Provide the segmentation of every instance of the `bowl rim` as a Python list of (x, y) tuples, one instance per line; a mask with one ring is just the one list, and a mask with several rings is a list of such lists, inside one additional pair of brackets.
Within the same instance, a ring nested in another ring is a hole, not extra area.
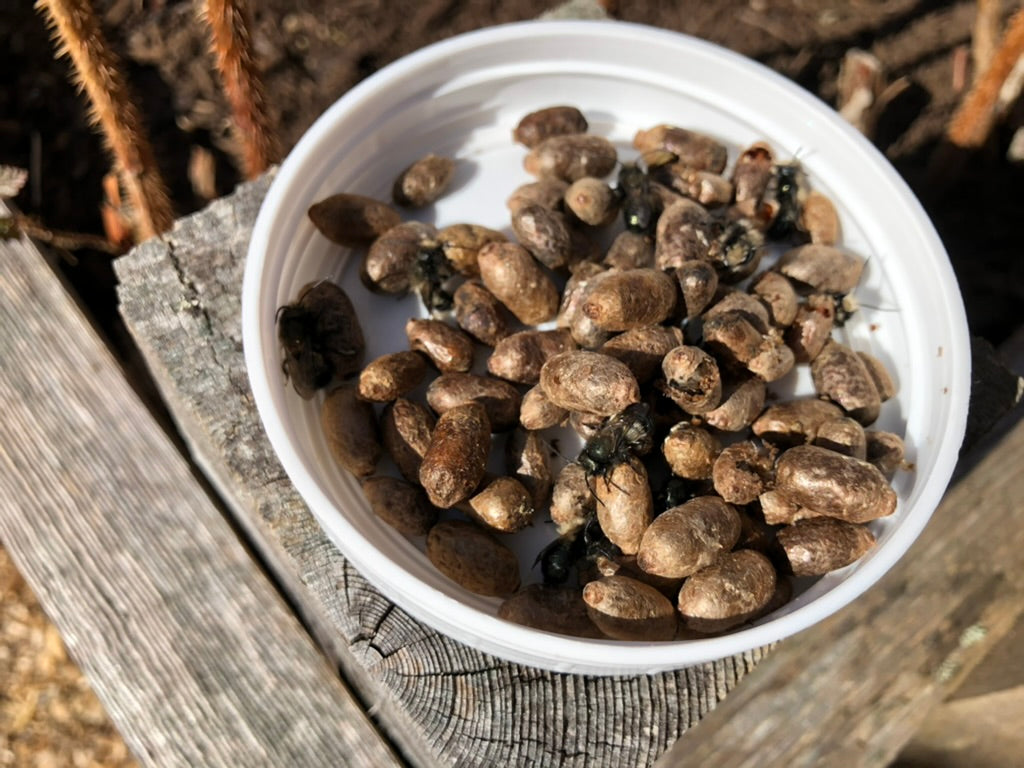
[[(250, 240), (242, 288), (242, 338), (247, 372), (260, 419), (276, 455), (299, 494), (329, 538), (376, 589), (420, 621), (458, 641), (509, 660), (548, 669), (606, 675), (659, 672), (716, 660), (764, 646), (812, 626), (857, 598), (879, 580), (906, 551), (924, 527), (939, 502), (952, 474), (966, 426), (970, 373), (970, 354), (965, 312), (951, 264), (936, 231), (913, 192), (887, 159), (864, 137), (817, 97), (761, 64), (715, 44), (672, 31), (620, 21), (538, 20), (499, 25), (438, 41), (389, 64), (345, 93), (314, 122), (280, 166), (260, 209)], [(910, 515), (905, 515), (870, 561), (817, 598), (781, 617), (718, 637), (659, 643), (580, 639), (516, 625), (480, 611), (419, 580), (382, 553), (348, 522), (342, 510), (322, 491), (314, 477), (295, 452), (271, 394), (261, 336), (262, 278), (277, 209), (285, 203), (290, 188), (299, 181), (312, 149), (328, 136), (335, 122), (384, 85), (411, 76), (426, 63), (446, 59), (526, 34), (534, 39), (571, 36), (645, 41), (698, 52), (747, 71), (767, 84), (783, 90), (844, 137), (848, 145), (876, 167), (915, 214), (914, 226), (924, 247), (934, 255), (946, 295), (941, 297), (952, 316), (949, 355), (961, 363), (954, 371), (957, 396), (951, 398), (948, 418), (931, 476)], [(538, 633), (545, 637), (539, 653), (525, 651), (536, 644)]]

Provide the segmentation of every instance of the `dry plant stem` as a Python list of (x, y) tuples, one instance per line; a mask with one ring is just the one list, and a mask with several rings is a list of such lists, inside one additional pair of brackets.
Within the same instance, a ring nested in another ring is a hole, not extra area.
[(973, 74), (972, 81), (977, 82), (990, 65), (999, 39), (1002, 4), (1001, 0), (977, 0), (977, 11), (972, 32), (971, 49), (973, 65)]
[(853, 125), (862, 133), (870, 138), (873, 133), (874, 123), (877, 116), (877, 102), (884, 85), (884, 76), (880, 60), (868, 51), (854, 48), (847, 51), (841, 63), (838, 84), (838, 110), (841, 116)]
[(995, 108), (1000, 90), (1018, 60), (1024, 52), (1024, 10), (1017, 12), (1010, 20), (1007, 31), (988, 68), (976, 82), (951, 120), (947, 135), (950, 143), (957, 147), (967, 149), (981, 147), (988, 137), (995, 119)]
[(136, 239), (143, 240), (168, 229), (174, 220), (168, 195), (156, 165), (153, 152), (120, 70), (117, 58), (103, 38), (98, 20), (88, 0), (38, 0), (36, 7), (44, 12), (59, 41), (58, 55), (68, 54), (72, 62), (78, 86), (85, 91), (90, 101), (92, 121), (99, 126), (114, 160), (115, 166), (133, 211)]
[[(969, 69), (970, 54), (966, 45), (961, 45), (954, 48), (952, 54), (952, 75), (951, 82), (953, 91), (957, 94), (961, 93), (966, 86), (968, 69)], [(975, 77), (978, 73), (976, 69), (975, 73)]]
[(248, 21), (248, 13), (244, 0), (205, 0), (205, 16), (212, 32), (212, 48), (224, 90), (232, 111), (240, 150), (243, 172), (248, 179), (255, 179), (280, 157), (280, 147), (267, 112), (265, 98), (254, 56)]
[(1017, 103), (1024, 86), (1024, 55), (1016, 63), (1000, 89), (995, 109), (997, 121), (1006, 119)]
[(70, 251), (82, 249), (90, 249), (113, 255), (119, 255), (124, 253), (124, 249), (104, 237), (83, 233), (52, 229), (20, 213), (16, 213), (11, 217), (18, 232), (23, 233), (35, 240), (58, 248)]
[(116, 173), (111, 172), (105, 175), (102, 182), (102, 186), (104, 193), (104, 199), (100, 209), (102, 223), (108, 241), (121, 252), (127, 251), (131, 246), (133, 241), (132, 224), (130, 216), (126, 206), (122, 203), (120, 184)]

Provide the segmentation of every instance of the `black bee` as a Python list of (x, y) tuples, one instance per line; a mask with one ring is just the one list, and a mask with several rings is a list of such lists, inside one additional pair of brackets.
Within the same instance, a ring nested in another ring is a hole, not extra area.
[(296, 302), (282, 306), (277, 310), (278, 337), (282, 347), (282, 370), (298, 394), (305, 399), (313, 398), (315, 391), (328, 385), (336, 378), (342, 378), (361, 370), (365, 346), (363, 334), (353, 306), (347, 294), (336, 284), (324, 280), (304, 287)]
[(427, 240), (421, 243), (417, 256), (410, 269), (410, 287), (417, 292), (428, 311), (448, 311), (453, 305), (453, 296), (443, 285), (456, 274), (445, 254), (442, 245), (435, 241)]
[(716, 229), (716, 236), (712, 245), (711, 254), (714, 258), (715, 267), (721, 279), (726, 282), (738, 282), (753, 273), (761, 261), (765, 237), (747, 219), (719, 220)]
[(650, 189), (650, 180), (646, 171), (634, 164), (623, 164), (617, 179), (616, 191), (622, 201), (621, 206), (624, 224), (627, 230), (640, 234), (650, 233), (656, 222), (660, 207), (657, 195)]
[(833, 323), (835, 327), (842, 328), (858, 310), (860, 305), (851, 294), (831, 293), (834, 303), (834, 310)]
[(550, 585), (561, 585), (567, 581), (574, 565), (582, 557), (585, 550), (585, 545), (582, 535), (578, 532), (573, 535), (560, 537), (544, 548), (537, 556), (533, 566), (540, 564), (544, 583)]
[(572, 534), (557, 539), (542, 550), (536, 559), (534, 565), (540, 564), (544, 583), (550, 585), (561, 585), (567, 581), (574, 567), (578, 568), (581, 562), (593, 560), (602, 555), (610, 558), (619, 554), (618, 548), (608, 540), (602, 531), (595, 515), (591, 515), (583, 526)]
[(667, 510), (680, 505), (693, 498), (694, 494), (688, 482), (684, 479), (678, 476), (672, 475), (667, 480), (657, 496), (658, 506), (662, 511)]
[(776, 213), (768, 232), (770, 238), (785, 239), (795, 232), (802, 213), (802, 197), (804, 193), (804, 175), (799, 163), (795, 162), (775, 164), (765, 194), (766, 199), (774, 200), (776, 207)]
[(291, 380), (297, 393), (305, 399), (311, 398), (315, 390), (325, 387), (334, 378), (334, 367), (323, 350), (319, 340), (318, 326), (319, 318), (317, 314), (297, 304), (281, 306), (277, 312), (278, 334), (283, 353), (282, 370), (286, 377)]
[(607, 477), (617, 465), (634, 460), (650, 451), (653, 441), (654, 426), (648, 406), (643, 403), (633, 403), (619, 413), (609, 418), (585, 444), (577, 459), (577, 463), (582, 466), (588, 477), (602, 476)]

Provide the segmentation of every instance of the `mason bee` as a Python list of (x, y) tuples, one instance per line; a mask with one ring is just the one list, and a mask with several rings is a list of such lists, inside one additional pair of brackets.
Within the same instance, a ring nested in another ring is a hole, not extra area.
[(442, 244), (433, 240), (424, 240), (420, 245), (416, 258), (410, 268), (410, 286), (420, 297), (428, 311), (448, 311), (453, 305), (453, 295), (443, 285), (454, 276), (455, 272), (445, 253)]
[(567, 581), (573, 567), (584, 561), (593, 560), (600, 556), (612, 558), (619, 554), (618, 548), (608, 540), (601, 529), (596, 517), (593, 513), (584, 525), (572, 534), (558, 538), (542, 550), (536, 559), (534, 565), (540, 564), (544, 583), (550, 585), (561, 585)]
[(588, 477), (602, 476), (607, 478), (616, 465), (631, 461), (651, 451), (654, 426), (648, 406), (643, 403), (635, 403), (628, 406), (621, 412), (609, 418), (585, 444), (577, 459), (577, 463), (583, 467)]
[(627, 230), (640, 234), (647, 234), (651, 232), (657, 220), (660, 206), (658, 198), (650, 187), (650, 180), (646, 171), (636, 164), (624, 164), (618, 175), (616, 190), (622, 201), (621, 206), (624, 224)]
[(834, 301), (834, 308), (833, 323), (835, 327), (842, 328), (858, 310), (860, 306), (857, 300), (850, 294), (834, 293), (832, 297)]
[(365, 345), (363, 333), (351, 301), (342, 288), (326, 279), (303, 287), (296, 302), (282, 306), (277, 310), (278, 337), (282, 347), (282, 370), (299, 396), (310, 400), (318, 389), (325, 387), (335, 380), (357, 373), (362, 367)]
[(792, 235), (797, 229), (801, 216), (803, 201), (806, 194), (806, 177), (799, 163), (795, 161), (788, 163), (778, 163), (774, 165), (764, 196), (764, 200), (774, 212), (771, 225), (768, 231), (769, 236), (776, 239), (783, 239)]
[(712, 244), (711, 254), (714, 258), (714, 265), (721, 279), (731, 283), (740, 281), (754, 272), (760, 263), (763, 251), (764, 238), (760, 231), (747, 219), (741, 218), (734, 220), (718, 220), (716, 228), (717, 234)]

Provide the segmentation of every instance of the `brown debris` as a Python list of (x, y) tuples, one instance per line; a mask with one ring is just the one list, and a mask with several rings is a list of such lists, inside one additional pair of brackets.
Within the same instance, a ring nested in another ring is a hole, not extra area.
[(1002, 0), (976, 0), (977, 11), (971, 37), (971, 58), (973, 65), (973, 74), (972, 81), (976, 83), (991, 64), (995, 54), (1000, 35), (1002, 8)]
[(873, 108), (876, 104), (884, 83), (884, 78), (881, 61), (874, 55), (858, 48), (852, 48), (846, 52), (841, 63), (838, 81), (838, 102), (837, 107), (840, 115), (866, 136), (872, 135), (876, 113)]
[(978, 148), (985, 143), (995, 122), (995, 108), (1001, 88), (1013, 69), (1017, 61), (1024, 53), (1024, 10), (1017, 12), (1010, 20), (1005, 34), (988, 67), (978, 78), (949, 123), (947, 138), (951, 145), (964, 149)]
[(0, 679), (3, 683), (0, 699), (0, 766), (59, 765), (74, 758), (74, 764), (115, 768), (137, 764), (79, 669), (69, 657), (56, 627), (48, 621), (32, 592), (12, 563), (6, 551), (0, 548)]
[(217, 196), (216, 183), (216, 161), (212, 152), (204, 147), (197, 145), (192, 145), (190, 152), (188, 167), (188, 177), (194, 194), (204, 201), (208, 202)]

